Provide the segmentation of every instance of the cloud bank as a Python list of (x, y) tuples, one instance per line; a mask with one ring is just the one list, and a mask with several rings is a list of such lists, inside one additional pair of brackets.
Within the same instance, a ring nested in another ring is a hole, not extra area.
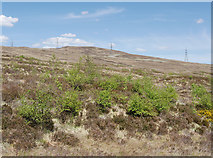
[(33, 47), (37, 47), (48, 48), (52, 48), (68, 46), (93, 46), (94, 44), (78, 38), (73, 38), (76, 37), (76, 34), (68, 33), (66, 33), (59, 36), (55, 37), (53, 37), (49, 38), (45, 40), (40, 43), (36, 43), (31, 46)]
[(13, 27), (15, 22), (16, 23), (17, 23), (19, 19), (18, 18), (8, 17), (4, 15), (0, 15), (0, 26)]

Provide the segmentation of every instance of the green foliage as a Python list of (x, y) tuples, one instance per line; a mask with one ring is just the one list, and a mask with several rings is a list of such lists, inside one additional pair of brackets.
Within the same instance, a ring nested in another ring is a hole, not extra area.
[(136, 116), (155, 116), (156, 114), (156, 112), (154, 112), (154, 108), (150, 102), (146, 99), (141, 97), (136, 93), (137, 94), (134, 94), (131, 98), (128, 103), (129, 103), (130, 107), (129, 105), (127, 112), (128, 110), (128, 113), (133, 115)]
[(172, 105), (177, 98), (178, 96), (175, 90), (171, 85), (167, 85), (166, 87), (162, 87), (160, 88), (154, 85), (150, 77), (145, 77), (141, 80), (137, 79), (138, 80), (133, 81), (133, 85), (132, 90), (137, 93), (137, 96), (133, 95), (133, 99), (132, 99), (129, 101), (130, 109), (127, 110), (132, 112), (131, 113), (131, 114), (136, 115), (147, 115), (152, 116), (149, 112), (150, 109), (145, 108), (149, 105), (152, 110), (154, 110), (153, 109), (159, 113), (164, 110), (168, 110)]
[(94, 82), (94, 78), (98, 76), (98, 71), (96, 67), (91, 58), (87, 57), (85, 57), (80, 59), (79, 63), (78, 63), (71, 69), (66, 72), (68, 73), (64, 75), (65, 80), (69, 82), (72, 87), (74, 87), (74, 89), (81, 90), (85, 83), (86, 84), (92, 84)]
[(102, 82), (101, 80), (99, 86), (104, 89), (107, 90), (113, 90), (118, 89), (119, 85), (119, 83), (117, 82), (115, 77), (106, 77)]
[(79, 115), (78, 114), (80, 110), (80, 105), (83, 103), (79, 100), (78, 95), (78, 93), (74, 91), (66, 91), (62, 97), (58, 98), (58, 105), (60, 105), (59, 109), (60, 111), (60, 113), (64, 111), (69, 112), (70, 112), (74, 115), (73, 116)]
[(200, 85), (197, 85), (193, 83), (191, 87), (192, 89), (192, 93), (194, 100), (193, 98), (194, 102), (194, 105), (198, 108), (205, 109), (209, 109), (207, 110), (213, 109), (213, 107), (211, 99), (211, 93), (207, 92), (207, 91), (204, 86)]
[(126, 77), (119, 75), (114, 75), (110, 77), (106, 77), (104, 80), (100, 81), (99, 86), (104, 89), (107, 90), (126, 90), (127, 88), (127, 83), (131, 80), (130, 77), (131, 76)]
[(36, 92), (36, 97), (33, 99), (27, 99), (27, 98), (23, 96), (21, 100), (22, 106), (19, 107), (18, 111), (19, 115), (20, 115), (27, 120), (28, 123), (33, 124), (41, 124), (45, 122), (47, 118), (49, 118), (51, 117), (50, 112), (50, 107), (52, 99), (52, 95), (48, 92), (46, 92), (42, 90), (37, 89)]
[(59, 83), (61, 82), (57, 79), (59, 78), (56, 78), (55, 81), (57, 87), (61, 92), (62, 90), (62, 83)]
[(178, 96), (174, 88), (170, 85), (164, 88), (154, 88), (153, 91), (155, 91), (154, 96), (153, 94), (153, 99), (151, 101), (152, 103), (155, 107), (158, 112), (160, 112), (164, 110), (168, 110), (172, 105), (177, 98)]
[(115, 93), (114, 92), (113, 97), (116, 103), (125, 104), (128, 102), (128, 97), (122, 94)]
[(98, 69), (96, 65), (94, 63), (91, 57), (87, 56), (86, 56), (82, 58), (81, 58), (78, 64), (77, 63), (77, 68), (83, 71), (86, 77), (87, 77), (86, 82), (89, 83), (93, 83), (94, 79), (94, 78), (98, 76)]
[(81, 90), (82, 86), (85, 84), (86, 80), (85, 74), (77, 69), (75, 68), (73, 68), (69, 70), (68, 69), (67, 74), (64, 75), (65, 80), (68, 82), (69, 82), (69, 83), (74, 89)]
[(100, 109), (103, 111), (105, 111), (107, 107), (111, 107), (111, 100), (112, 102), (111, 92), (108, 90), (102, 90), (104, 91), (100, 91), (96, 100), (97, 104), (100, 105)]

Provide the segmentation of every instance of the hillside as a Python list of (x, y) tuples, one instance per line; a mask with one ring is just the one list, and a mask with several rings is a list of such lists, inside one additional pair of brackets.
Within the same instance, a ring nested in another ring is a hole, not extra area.
[(211, 156), (211, 127), (213, 120), (213, 109), (211, 99), (211, 65), (178, 61), (139, 55), (134, 55), (119, 51), (93, 47), (69, 47), (44, 49), (21, 47), (2, 47), (2, 76), (3, 80), (2, 89), (2, 124), (3, 146), (3, 155), (62, 156), (76, 155), (81, 156), (101, 156), (105, 155), (120, 156), (184, 156)]

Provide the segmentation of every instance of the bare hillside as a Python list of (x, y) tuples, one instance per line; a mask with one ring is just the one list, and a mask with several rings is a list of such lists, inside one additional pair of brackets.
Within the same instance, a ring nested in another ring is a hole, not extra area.
[(204, 73), (210, 73), (211, 71), (210, 64), (204, 64), (185, 62), (165, 59), (152, 57), (148, 56), (137, 55), (129, 54), (124, 52), (113, 50), (112, 51), (108, 49), (93, 47), (65, 47), (54, 49), (56, 48), (44, 49), (33, 48), (21, 47), (2, 47), (3, 54), (14, 55), (25, 55), (30, 57), (34, 57), (43, 60), (49, 60), (54, 53), (60, 61), (69, 62), (77, 62), (80, 57), (87, 55), (91, 56), (94, 60), (95, 63), (102, 64), (110, 67), (114, 67), (119, 69), (124, 68), (146, 69), (150, 70), (152, 69), (160, 72), (167, 73), (182, 73), (189, 74), (193, 75), (193, 74), (197, 75)]

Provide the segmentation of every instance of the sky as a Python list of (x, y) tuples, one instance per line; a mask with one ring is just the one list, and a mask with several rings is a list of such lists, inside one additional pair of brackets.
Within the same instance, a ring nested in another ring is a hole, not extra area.
[(50, 48), (68, 46), (92, 46), (110, 49), (111, 42), (113, 49), (129, 53), (184, 61), (185, 53), (185, 49), (187, 49), (188, 55), (188, 61), (193, 62), (204, 63), (211, 64), (211, 2), (154, 2), (150, 3), (146, 2), (73, 2), (38, 2), (34, 3), (14, 2), (7, 3), (3, 1), (2, 6), (2, 12), (0, 15), (0, 25), (2, 28), (2, 32), (0, 36), (0, 40), (4, 46), (19, 46), (24, 46), (36, 48)]

